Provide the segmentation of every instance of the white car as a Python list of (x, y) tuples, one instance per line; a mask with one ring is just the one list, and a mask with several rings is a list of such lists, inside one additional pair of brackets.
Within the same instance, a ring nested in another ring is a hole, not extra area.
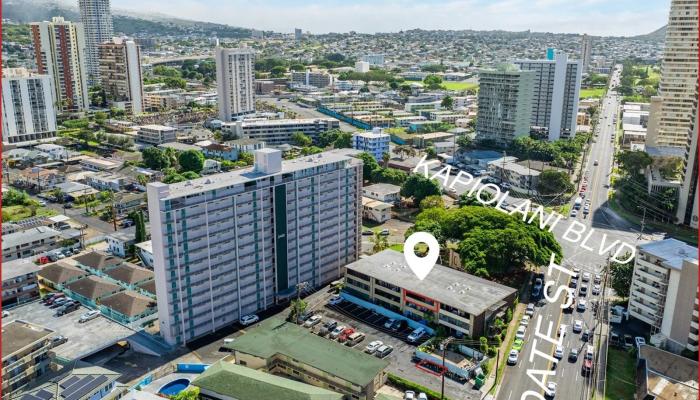
[(98, 317), (100, 315), (100, 311), (96, 310), (91, 310), (81, 315), (78, 322), (80, 323), (84, 323)]
[(555, 397), (557, 384), (554, 382), (549, 382), (547, 385), (547, 393), (551, 399)]
[(252, 325), (253, 324), (259, 321), (259, 317), (258, 316), (254, 314), (249, 314), (251, 315), (246, 315), (242, 317), (241, 317), (239, 321), (241, 325), (246, 326)]
[(341, 303), (344, 301), (342, 297), (338, 296), (335, 296), (329, 300), (328, 303), (330, 305), (336, 305)]
[(561, 324), (559, 329), (558, 332), (558, 336), (564, 337), (566, 334), (566, 326), (565, 324)]
[(421, 339), (426, 333), (426, 331), (422, 328), (417, 328), (410, 334), (407, 336), (408, 341), (414, 343)]
[(583, 282), (587, 282), (589, 281), (591, 276), (590, 273), (586, 272), (584, 272), (583, 275), (582, 280)]
[(585, 299), (580, 299), (578, 302), (577, 307), (577, 311), (581, 312), (585, 312), (587, 303)]
[(526, 327), (522, 325), (520, 325), (517, 330), (516, 335), (515, 335), (517, 339), (524, 339), (526, 330)]
[(557, 346), (554, 352), (554, 357), (558, 359), (562, 359), (564, 354), (564, 348), (561, 346)]
[(572, 328), (574, 333), (579, 333), (582, 331), (583, 327), (583, 322), (580, 320), (576, 320), (574, 323), (573, 328)]
[(513, 365), (517, 364), (519, 354), (517, 350), (511, 350), (508, 357), (507, 361), (508, 365)]
[(602, 278), (600, 274), (596, 274), (594, 277), (594, 282), (595, 284), (599, 284), (600, 283)]
[(338, 337), (346, 328), (345, 326), (339, 325), (340, 326), (336, 326), (336, 328), (332, 330), (329, 336), (332, 339), (334, 339)]
[(646, 344), (645, 338), (639, 336), (634, 338), (636, 347), (639, 348), (644, 345)]
[(377, 349), (383, 345), (383, 342), (378, 340), (374, 340), (376, 341), (373, 341), (366, 346), (364, 351), (367, 353), (371, 354), (375, 352)]
[(306, 327), (312, 327), (321, 322), (322, 318), (322, 316), (320, 315), (314, 315), (305, 321), (303, 325)]
[(601, 289), (600, 285), (597, 285), (597, 284), (593, 286), (592, 290), (592, 294), (595, 295), (599, 295), (601, 290)]
[(534, 315), (535, 307), (534, 303), (529, 303), (527, 306), (525, 314), (528, 316), (532, 316)]
[(528, 326), (530, 318), (530, 316), (526, 315), (524, 315), (521, 320), (520, 323), (520, 325), (524, 326)]

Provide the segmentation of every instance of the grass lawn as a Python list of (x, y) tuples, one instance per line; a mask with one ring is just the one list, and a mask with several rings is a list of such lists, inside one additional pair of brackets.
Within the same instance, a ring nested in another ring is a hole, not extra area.
[(396, 243), (398, 244), (394, 244), (390, 246), (389, 245), (389, 250), (390, 249), (403, 253), (403, 247), (404, 247), (402, 243)]
[(467, 82), (461, 82), (445, 81), (441, 84), (448, 90), (458, 91), (462, 91), (472, 89), (478, 89), (478, 85), (477, 83)]
[(602, 98), (605, 93), (605, 88), (591, 88), (589, 89), (580, 89), (580, 99), (591, 98)]
[(635, 395), (635, 359), (625, 351), (610, 347), (608, 353), (606, 372), (607, 377), (604, 400), (620, 400), (633, 399)]
[[(2, 217), (4, 222), (9, 222), (16, 221), (31, 217), (31, 210), (29, 207), (21, 205), (11, 206), (3, 207), (2, 212)], [(37, 208), (36, 212), (36, 216), (51, 216), (56, 215), (56, 212), (50, 209), (44, 208)]]

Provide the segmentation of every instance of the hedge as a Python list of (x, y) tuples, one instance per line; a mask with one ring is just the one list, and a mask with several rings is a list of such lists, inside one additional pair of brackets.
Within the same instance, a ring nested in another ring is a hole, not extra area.
[[(410, 390), (414, 391), (417, 394), (421, 392), (426, 394), (430, 400), (441, 400), (440, 393), (434, 391), (418, 384), (395, 375), (388, 373), (388, 381), (395, 386), (400, 389), (405, 391)], [(450, 400), (446, 397), (444, 397), (445, 400)]]

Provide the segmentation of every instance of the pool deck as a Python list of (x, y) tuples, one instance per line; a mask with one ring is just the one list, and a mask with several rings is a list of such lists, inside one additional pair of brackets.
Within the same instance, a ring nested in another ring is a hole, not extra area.
[(174, 381), (178, 379), (187, 379), (191, 382), (200, 374), (192, 373), (179, 373), (175, 372), (158, 379), (143, 387), (141, 390), (145, 391), (150, 393), (157, 394), (161, 387), (170, 382)]

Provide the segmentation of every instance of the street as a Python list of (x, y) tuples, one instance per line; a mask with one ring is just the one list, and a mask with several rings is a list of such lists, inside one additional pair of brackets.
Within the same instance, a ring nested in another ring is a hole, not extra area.
[[(590, 200), (590, 217), (585, 219), (581, 211), (574, 218), (588, 228), (596, 228), (596, 238), (606, 234), (609, 241), (619, 240), (632, 245), (636, 244), (638, 237), (635, 227), (631, 226), (611, 212), (607, 206), (610, 175), (613, 163), (614, 149), (611, 139), (615, 134), (614, 118), (617, 114), (619, 100), (613, 92), (608, 92), (602, 101), (599, 114), (598, 135), (593, 143), (584, 167), (588, 177), (588, 190), (585, 197)], [(589, 399), (592, 395), (591, 382), (598, 372), (598, 367), (604, 371), (605, 365), (605, 351), (601, 351), (594, 364), (594, 370), (588, 377), (582, 374), (582, 366), (586, 343), (581, 340), (580, 334), (573, 334), (571, 327), (575, 320), (582, 320), (584, 328), (596, 333), (591, 344), (596, 345), (605, 343), (607, 332), (602, 326), (596, 326), (596, 318), (592, 310), (591, 300), (601, 301), (601, 296), (594, 296), (588, 292), (586, 297), (588, 304), (585, 312), (562, 313), (559, 303), (547, 303), (535, 312), (534, 321), (540, 315), (543, 321), (541, 332), (545, 332), (550, 321), (553, 323), (553, 331), (557, 330), (560, 324), (567, 325), (567, 333), (563, 341), (564, 357), (556, 368), (556, 375), (547, 380), (557, 382), (556, 398), (569, 399)], [(507, 367), (497, 398), (505, 400), (518, 399), (528, 390), (543, 392), (533, 380), (526, 374), (526, 370), (551, 370), (551, 362), (537, 355), (530, 363), (529, 358), (534, 341), (535, 321), (528, 328), (523, 349), (516, 366)], [(570, 268), (580, 268), (582, 273), (588, 272), (593, 276), (598, 273), (603, 274), (608, 255), (584, 249), (577, 244), (561, 239), (569, 223), (557, 225), (554, 232), (563, 249), (563, 264)], [(539, 339), (537, 349), (551, 355), (555, 349), (554, 345)], [(568, 353), (573, 348), (579, 348), (579, 356), (576, 362), (568, 362)], [(556, 285), (566, 285), (569, 279), (568, 275), (560, 273), (556, 275)], [(619, 70), (613, 74), (612, 82), (621, 74)], [(590, 289), (594, 285), (592, 281), (587, 283)]]

